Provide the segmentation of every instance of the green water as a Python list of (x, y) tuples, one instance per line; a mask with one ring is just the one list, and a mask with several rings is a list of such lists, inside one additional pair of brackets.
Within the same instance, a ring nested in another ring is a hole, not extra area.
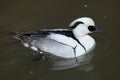
[[(66, 0), (16, 0), (18, 1), (12, 0), (3, 0), (5, 1), (0, 1), (0, 80), (119, 80), (119, 76), (120, 70), (119, 71), (120, 64), (120, 60), (119, 55), (120, 57), (119, 44), (119, 36), (120, 22), (119, 18), (120, 10), (119, 0)], [(84, 17), (82, 16), (87, 16), (93, 18), (95, 21), (97, 26), (103, 29), (103, 33), (97, 33), (91, 34), (95, 39), (97, 43), (97, 45), (93, 53), (94, 55), (91, 64), (94, 65), (93, 69), (89, 71), (85, 71), (77, 67), (71, 69), (59, 70), (51, 70), (49, 69), (49, 65), (53, 65), (47, 60), (41, 60), (35, 61), (33, 60), (37, 57), (33, 51), (22, 46), (20, 42), (10, 37), (9, 32), (14, 31), (26, 32), (33, 31), (46, 28), (68, 28), (69, 23), (73, 20), (79, 17)]]

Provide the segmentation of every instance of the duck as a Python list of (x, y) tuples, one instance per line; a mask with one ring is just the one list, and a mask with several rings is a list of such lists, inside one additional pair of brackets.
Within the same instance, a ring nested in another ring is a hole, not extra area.
[(83, 55), (88, 54), (95, 48), (96, 44), (95, 39), (88, 34), (96, 32), (102, 32), (100, 31), (102, 30), (95, 26), (95, 23), (92, 18), (88, 17), (80, 17), (82, 18), (78, 18), (71, 22), (69, 26), (71, 28), (69, 29), (42, 29), (37, 31), (29, 32), (10, 32), (10, 35), (18, 40), (20, 40), (24, 46), (40, 53), (40, 54), (44, 54), (45, 53), (53, 55), (58, 57), (65, 58), (74, 58), (79, 57)]

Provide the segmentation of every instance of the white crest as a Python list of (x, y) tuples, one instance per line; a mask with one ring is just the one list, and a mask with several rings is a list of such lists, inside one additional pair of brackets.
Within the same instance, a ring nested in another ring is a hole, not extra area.
[(71, 22), (69, 26), (71, 27), (72, 26), (77, 22), (83, 22), (84, 24), (89, 26), (90, 25), (96, 26), (95, 25), (95, 24), (92, 18), (87, 17), (83, 17), (81, 18), (76, 19), (72, 22)]

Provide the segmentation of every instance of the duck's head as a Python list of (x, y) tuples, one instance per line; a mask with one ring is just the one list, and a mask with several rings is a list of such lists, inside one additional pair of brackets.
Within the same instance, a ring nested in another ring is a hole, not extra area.
[(101, 32), (101, 30), (96, 27), (95, 28), (95, 24), (93, 20), (94, 19), (92, 19), (88, 17), (81, 17), (83, 18), (79, 18), (70, 23), (70, 25), (69, 25), (73, 30), (74, 35), (75, 35), (79, 36), (77, 35), (82, 36), (87, 35), (87, 34), (95, 32)]

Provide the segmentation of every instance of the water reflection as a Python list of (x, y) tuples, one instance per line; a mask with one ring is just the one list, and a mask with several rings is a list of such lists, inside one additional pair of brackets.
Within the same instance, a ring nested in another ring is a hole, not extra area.
[(77, 61), (76, 58), (69, 59), (65, 59), (61, 58), (51, 55), (47, 55), (47, 59), (49, 60), (49, 69), (52, 70), (63, 70), (67, 69), (76, 68), (81, 69), (79, 70), (89, 71), (93, 69), (93, 64), (92, 66), (91, 61), (93, 56), (93, 52), (88, 53), (90, 54), (86, 54), (82, 56), (78, 57), (77, 56)]

